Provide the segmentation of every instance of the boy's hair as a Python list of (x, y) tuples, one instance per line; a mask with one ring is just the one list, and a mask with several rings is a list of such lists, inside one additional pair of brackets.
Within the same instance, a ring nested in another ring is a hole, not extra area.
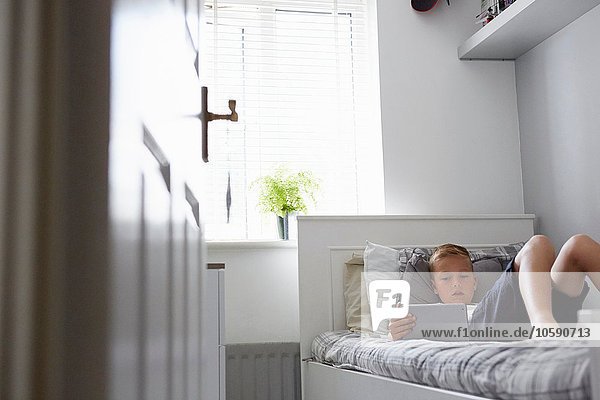
[(470, 254), (466, 248), (458, 245), (452, 244), (444, 244), (437, 247), (434, 252), (430, 258), (429, 262), (429, 266), (430, 272), (434, 272), (436, 265), (438, 261), (449, 256), (463, 256), (467, 258), (472, 268), (472, 264), (470, 258)]

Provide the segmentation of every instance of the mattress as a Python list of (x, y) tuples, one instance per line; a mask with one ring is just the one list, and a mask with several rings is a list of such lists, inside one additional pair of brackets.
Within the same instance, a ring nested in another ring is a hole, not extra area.
[(548, 342), (528, 342), (514, 343), (509, 346), (486, 342), (445, 342), (422, 340), (391, 341), (387, 339), (366, 337), (347, 331), (334, 331), (321, 334), (315, 338), (312, 344), (313, 357), (318, 361), (341, 368), (346, 368), (445, 389), (463, 392), (490, 398), (507, 399), (590, 399), (589, 368), (589, 347), (550, 347)]

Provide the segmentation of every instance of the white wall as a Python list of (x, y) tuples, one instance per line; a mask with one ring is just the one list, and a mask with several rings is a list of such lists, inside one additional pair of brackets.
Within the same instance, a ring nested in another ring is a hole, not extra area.
[(225, 335), (226, 343), (299, 342), (297, 249), (294, 242), (290, 242), (287, 247), (246, 246), (236, 249), (229, 246), (214, 247), (209, 244), (208, 262), (225, 262)]
[(600, 112), (600, 47), (598, 41), (600, 37), (600, 6), (598, 6), (521, 57), (516, 62), (518, 101), (521, 131), (525, 210), (538, 216), (538, 231), (550, 236), (557, 245), (561, 245), (570, 236), (579, 232), (585, 232), (600, 240)]
[(441, 0), (434, 10), (423, 14), (415, 12), (408, 1), (390, 0), (378, 0), (379, 52), (386, 202), (386, 212), (404, 214), (475, 213), (523, 213), (523, 204), (514, 67), (514, 61), (458, 61), (457, 46), (479, 28), (473, 21), (480, 8), (480, 0), (452, 0), (450, 8)]
[[(450, 8), (441, 0), (435, 10), (423, 15), (413, 11), (409, 1), (378, 0), (378, 30), (386, 201), (386, 212), (407, 214), (480, 213), (523, 213), (523, 203), (514, 66), (514, 62), (470, 62), (457, 60), (457, 46), (479, 28), (472, 22), (479, 9), (479, 0), (452, 0)], [(297, 253), (295, 248), (218, 248), (209, 246), (209, 262), (226, 262), (225, 285), (226, 343), (243, 343), (275, 341), (298, 341), (298, 302)]]

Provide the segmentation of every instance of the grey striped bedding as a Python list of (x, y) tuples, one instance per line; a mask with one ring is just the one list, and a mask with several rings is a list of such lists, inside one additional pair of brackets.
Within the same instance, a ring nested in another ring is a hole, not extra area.
[(514, 347), (501, 347), (491, 343), (479, 342), (441, 342), (421, 340), (390, 341), (386, 339), (361, 337), (359, 333), (347, 331), (325, 332), (315, 338), (312, 345), (313, 356), (318, 361), (336, 366), (450, 390), (464, 392), (490, 398), (507, 399), (590, 399), (588, 347), (552, 347), (528, 345), (521, 344)]

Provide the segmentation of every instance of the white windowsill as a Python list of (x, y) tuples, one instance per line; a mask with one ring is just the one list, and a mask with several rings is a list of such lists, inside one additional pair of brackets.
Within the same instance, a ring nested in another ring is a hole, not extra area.
[(288, 248), (297, 248), (297, 240), (236, 240), (234, 241), (207, 241), (206, 243), (208, 250), (246, 250), (265, 249)]

